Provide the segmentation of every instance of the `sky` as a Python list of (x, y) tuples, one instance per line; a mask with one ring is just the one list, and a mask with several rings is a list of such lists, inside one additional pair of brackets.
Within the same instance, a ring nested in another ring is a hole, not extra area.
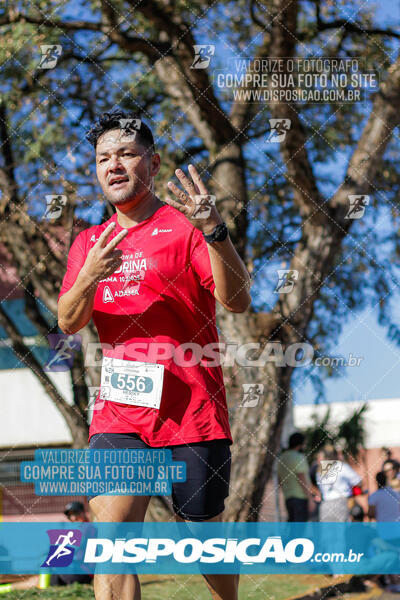
[[(338, 345), (332, 354), (336, 356), (344, 356), (347, 360), (351, 356), (358, 359), (358, 366), (347, 367), (342, 377), (326, 380), (326, 402), (349, 401), (365, 401), (377, 399), (400, 397), (399, 383), (400, 375), (400, 347), (392, 343), (387, 337), (387, 330), (377, 324), (376, 313), (369, 309), (356, 315), (351, 323), (344, 326)], [(297, 384), (294, 389), (294, 400), (296, 404), (311, 403), (315, 400), (315, 392), (310, 383), (306, 381), (303, 385)]]

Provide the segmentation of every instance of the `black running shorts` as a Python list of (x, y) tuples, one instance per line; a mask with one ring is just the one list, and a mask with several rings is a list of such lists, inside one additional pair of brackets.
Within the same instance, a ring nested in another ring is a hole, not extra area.
[[(174, 461), (184, 461), (186, 465), (186, 482), (172, 482), (172, 498), (173, 508), (176, 514), (184, 519), (192, 521), (204, 521), (219, 515), (224, 509), (224, 500), (229, 494), (229, 486), (231, 462), (230, 440), (225, 439), (224, 439), (164, 447), (172, 451), (172, 457)], [(152, 448), (135, 433), (100, 433), (92, 436), (89, 445), (90, 449), (137, 449)]]

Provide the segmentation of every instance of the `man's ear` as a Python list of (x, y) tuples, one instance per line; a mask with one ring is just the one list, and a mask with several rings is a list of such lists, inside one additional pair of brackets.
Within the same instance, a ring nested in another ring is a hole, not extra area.
[(160, 169), (161, 163), (161, 158), (159, 154), (158, 153), (154, 153), (151, 158), (151, 176), (153, 176), (157, 175)]

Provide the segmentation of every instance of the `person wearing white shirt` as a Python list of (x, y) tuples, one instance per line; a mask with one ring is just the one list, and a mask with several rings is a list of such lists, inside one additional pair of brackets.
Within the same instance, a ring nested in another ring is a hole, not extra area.
[(362, 477), (345, 462), (338, 459), (338, 454), (336, 450), (323, 450), (323, 457), (317, 470), (316, 477), (317, 484), (320, 490), (322, 499), (319, 510), (319, 520), (323, 522), (343, 522), (349, 520), (349, 512), (348, 499), (353, 495), (353, 487), (361, 483)]

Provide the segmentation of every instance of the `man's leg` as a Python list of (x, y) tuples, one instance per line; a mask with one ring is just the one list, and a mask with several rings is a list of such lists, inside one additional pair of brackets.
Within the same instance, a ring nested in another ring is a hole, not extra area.
[[(96, 496), (90, 500), (90, 508), (93, 512), (95, 516), (95, 520), (99, 522), (143, 522), (150, 499), (150, 496)], [(96, 600), (141, 600), (141, 594), (139, 580), (137, 574), (99, 574), (94, 576), (94, 590)]]
[(308, 521), (309, 516), (308, 509), (308, 503), (307, 499), (304, 499), (292, 497), (286, 500), (286, 506), (288, 513), (288, 522), (304, 522)]
[(294, 498), (287, 498), (285, 501), (288, 517), (288, 522), (294, 522), (295, 520), (294, 516), (295, 516), (294, 508), (294, 504), (293, 502)]
[(309, 518), (308, 503), (307, 499), (295, 498), (295, 519), (293, 519), (297, 522), (307, 522)]
[[(203, 575), (210, 590), (212, 598), (215, 600), (238, 600), (239, 574), (203, 574)], [(210, 519), (201, 522), (218, 522), (222, 521), (222, 512), (218, 515)], [(188, 521), (175, 514), (176, 521), (181, 522)]]
[[(224, 500), (229, 496), (229, 489), (231, 458), (230, 445), (227, 440), (215, 440), (203, 442), (176, 446), (173, 449), (173, 460), (186, 462), (186, 480), (182, 482), (174, 482), (172, 486), (172, 498), (176, 521), (197, 522), (204, 522), (221, 521), (224, 510)], [(239, 574), (208, 574), (204, 576), (214, 600), (238, 600)]]

